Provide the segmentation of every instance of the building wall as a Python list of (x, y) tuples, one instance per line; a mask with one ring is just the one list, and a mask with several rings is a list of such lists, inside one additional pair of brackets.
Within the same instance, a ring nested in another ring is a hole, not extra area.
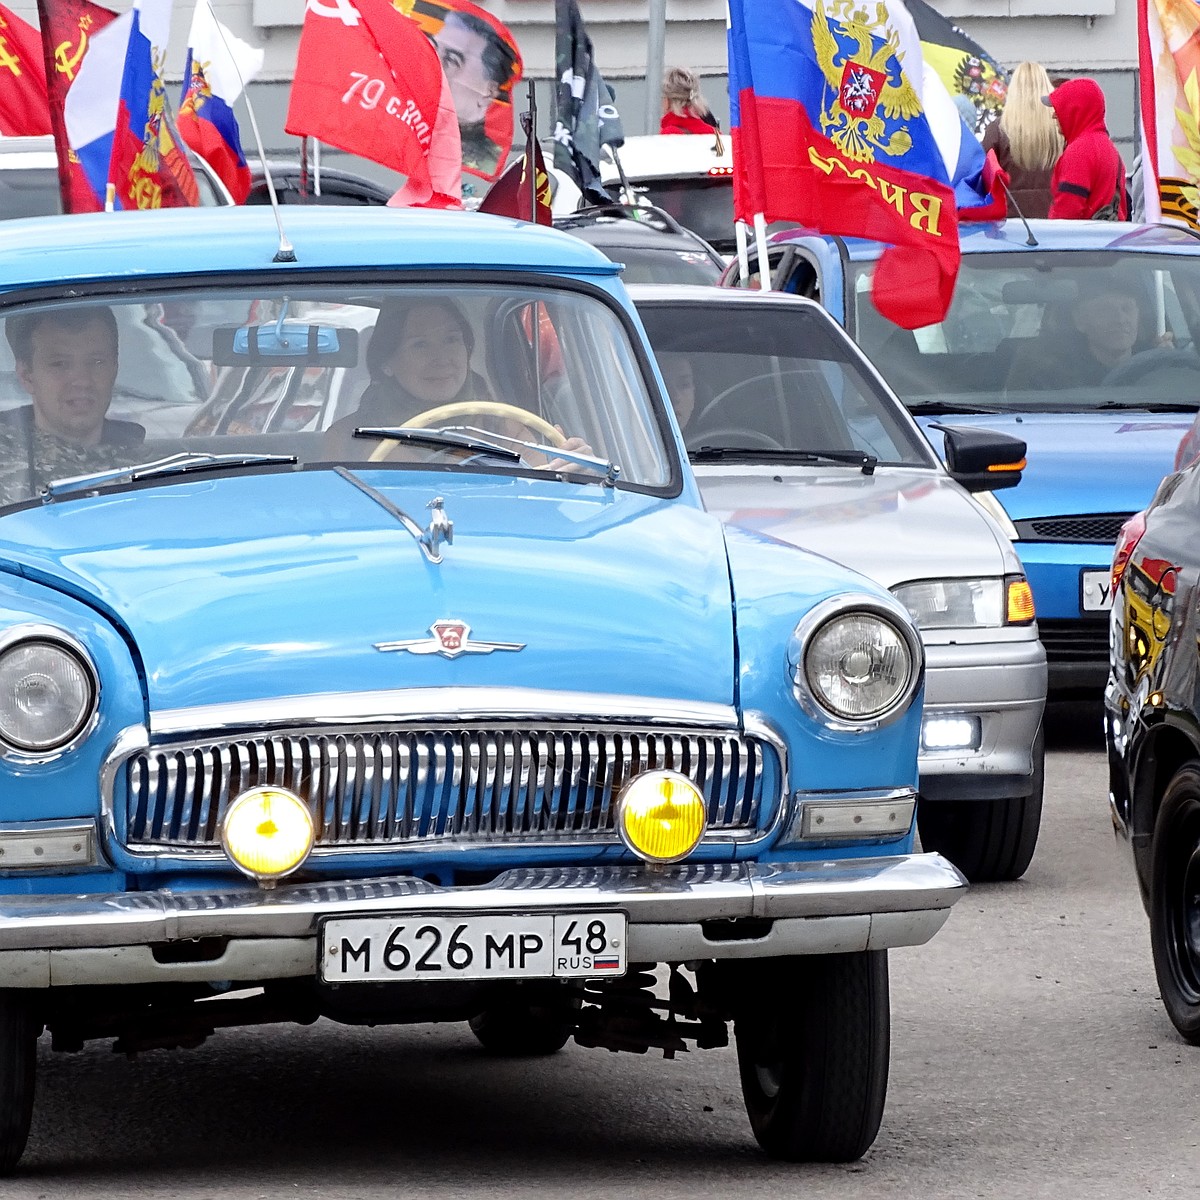
[[(1110, 129), (1129, 162), (1133, 153), (1136, 106), (1136, 11), (1134, 0), (936, 0), (935, 6), (1009, 68), (1025, 58), (1038, 58), (1052, 74), (1090, 74), (1102, 84), (1108, 100)], [(304, 9), (304, 0), (211, 0), (218, 19), (240, 37), (265, 50), (265, 65), (249, 91), (268, 152), (295, 155), (299, 144), (282, 132)], [(645, 80), (648, 34), (646, 0), (579, 0), (602, 71), (615, 88), (627, 135), (648, 131), (648, 112)], [(725, 128), (728, 122), (724, 0), (666, 0), (665, 64), (686, 65), (699, 72), (706, 97)], [(548, 135), (554, 70), (554, 0), (476, 0), (511, 28), (523, 53), (527, 77), (536, 81), (541, 131)], [(190, 0), (177, 0), (169, 60), (177, 75), (182, 72), (191, 13)], [(327, 159), (382, 179), (398, 179), (385, 169), (327, 149)], [(37, 25), (36, 0), (6, 0), (12, 10)], [(105, 0), (120, 11), (131, 6), (131, 0)], [(243, 137), (249, 141), (248, 123), (243, 120)], [(659, 103), (650, 106), (656, 123)]]

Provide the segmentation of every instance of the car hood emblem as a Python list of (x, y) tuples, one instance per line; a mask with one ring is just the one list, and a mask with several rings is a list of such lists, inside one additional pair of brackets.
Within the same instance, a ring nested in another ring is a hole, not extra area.
[(420, 655), (439, 654), (448, 658), (453, 658), (466, 654), (488, 654), (494, 651), (519, 651), (525, 648), (525, 643), (497, 642), (473, 640), (470, 636), (471, 628), (466, 622), (454, 619), (439, 619), (430, 626), (430, 637), (375, 643), (375, 649), (385, 652), (402, 651)]

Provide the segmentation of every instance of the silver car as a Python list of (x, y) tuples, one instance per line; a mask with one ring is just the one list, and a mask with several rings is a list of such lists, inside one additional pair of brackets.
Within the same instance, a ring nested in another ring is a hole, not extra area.
[(1019, 440), (977, 429), (945, 428), (946, 466), (867, 358), (817, 304), (794, 296), (700, 287), (633, 287), (629, 289), (650, 337), (707, 506), (724, 520), (834, 558), (885, 585), (910, 610), (922, 633), (928, 663), (920, 767), (918, 823), (923, 846), (943, 852), (973, 881), (1018, 878), (1032, 859), (1040, 826), (1044, 755), (1042, 723), (1046, 692), (1046, 660), (1038, 635), (1029, 587), (991, 491), (1018, 483), (1025, 447)]

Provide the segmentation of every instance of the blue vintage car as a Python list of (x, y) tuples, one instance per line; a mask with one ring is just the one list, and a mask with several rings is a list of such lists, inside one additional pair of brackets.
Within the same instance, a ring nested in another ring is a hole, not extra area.
[[(1028, 461), (1020, 486), (997, 495), (1033, 589), (1040, 635), (1047, 649), (1050, 693), (1099, 696), (1108, 673), (1109, 578), (1114, 543), (1122, 523), (1149, 502), (1200, 406), (1200, 238), (1180, 226), (1081, 221), (1013, 221), (960, 225), (962, 262), (951, 307), (942, 323), (911, 332), (885, 321), (870, 301), (871, 277), (882, 247), (875, 242), (817, 236), (800, 229), (773, 234), (770, 253), (775, 286), (820, 299), (874, 361), (936, 444), (940, 424), (983, 427), (1016, 435), (1027, 443)], [(739, 282), (735, 266), (725, 282)]]
[(966, 884), (944, 857), (914, 852), (913, 820), (923, 677), (922, 643), (901, 604), (865, 577), (762, 535), (725, 528), (705, 511), (637, 317), (610, 261), (569, 235), (475, 214), (285, 209), (282, 238), (266, 208), (15, 220), (0, 232), (0, 798), (0, 1167), (15, 1167), (30, 1123), (38, 1032), (58, 1051), (109, 1038), (123, 1051), (198, 1044), (220, 1027), (263, 1020), (465, 1021), (488, 1052), (545, 1055), (566, 1043), (636, 1051), (723, 1046), (732, 1021), (753, 1133), (771, 1156), (853, 1160), (874, 1140), (889, 1074), (887, 949), (929, 940)]

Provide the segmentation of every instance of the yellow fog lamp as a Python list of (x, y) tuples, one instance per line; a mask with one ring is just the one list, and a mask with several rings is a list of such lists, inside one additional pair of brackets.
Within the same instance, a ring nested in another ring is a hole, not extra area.
[(659, 770), (644, 773), (631, 780), (623, 789), (618, 799), (618, 831), (623, 842), (633, 853), (650, 863), (672, 863), (684, 858), (694, 850), (700, 841), (706, 825), (706, 804), (697, 786), (685, 776), (673, 771)]
[(224, 851), (240, 870), (266, 887), (296, 870), (312, 851), (315, 838), (313, 819), (305, 803), (294, 793), (281, 788), (255, 787), (239, 795), (230, 806), (222, 823), (221, 838)]

